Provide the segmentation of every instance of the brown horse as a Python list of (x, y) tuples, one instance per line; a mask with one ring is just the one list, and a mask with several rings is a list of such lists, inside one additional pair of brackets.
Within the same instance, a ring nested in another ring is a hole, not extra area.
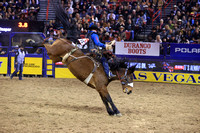
[[(89, 56), (87, 56), (79, 49), (74, 46), (71, 41), (64, 39), (57, 39), (52, 45), (48, 44), (44, 44), (45, 47), (50, 58), (51, 59), (52, 59), (54, 63), (62, 61), (63, 63), (67, 65), (67, 66), (74, 76), (89, 86), (97, 90), (101, 96), (102, 100), (106, 107), (108, 114), (111, 115), (121, 116), (121, 114), (114, 104), (108, 92), (107, 87), (110, 82), (114, 80), (120, 80), (122, 85), (123, 91), (125, 93), (129, 94), (132, 92), (133, 86), (133, 73), (135, 69), (135, 66), (128, 69), (129, 68), (120, 68), (117, 70), (112, 72), (117, 75), (117, 76), (111, 79), (108, 79), (103, 69), (102, 65)], [(109, 105), (109, 103), (111, 105), (111, 109)]]

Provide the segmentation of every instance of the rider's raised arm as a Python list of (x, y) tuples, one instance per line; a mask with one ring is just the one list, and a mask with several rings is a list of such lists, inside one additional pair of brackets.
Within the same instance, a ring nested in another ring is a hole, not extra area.
[(92, 33), (91, 38), (94, 42), (96, 46), (97, 44), (97, 46), (105, 48), (106, 46), (106, 45), (100, 42), (99, 37), (97, 34), (93, 34)]

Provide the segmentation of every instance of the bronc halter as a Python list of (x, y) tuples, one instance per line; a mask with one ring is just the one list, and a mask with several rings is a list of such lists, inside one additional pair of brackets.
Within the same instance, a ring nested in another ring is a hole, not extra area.
[[(122, 85), (126, 85), (132, 87), (133, 87), (133, 82), (129, 82), (128, 79), (127, 73), (128, 69), (127, 67), (126, 69), (123, 76), (120, 77), (118, 71), (116, 71), (118, 77)], [(129, 91), (129, 93), (127, 88), (124, 89), (123, 87), (123, 92), (129, 94), (133, 91)], [(132, 80), (132, 79), (131, 78), (131, 80)]]

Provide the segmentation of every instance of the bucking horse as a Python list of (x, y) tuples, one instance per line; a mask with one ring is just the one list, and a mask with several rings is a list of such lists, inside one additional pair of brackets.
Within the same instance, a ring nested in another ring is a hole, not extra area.
[(108, 84), (112, 81), (115, 80), (120, 80), (120, 81), (122, 85), (123, 92), (129, 94), (132, 92), (133, 86), (133, 73), (135, 69), (135, 66), (129, 67), (128, 69), (127, 65), (122, 65), (118, 68), (111, 71), (117, 76), (110, 79), (106, 76), (106, 75), (100, 62), (96, 61), (95, 59), (90, 56), (86, 55), (78, 48), (72, 44), (72, 42), (66, 39), (57, 39), (52, 45), (48, 44), (44, 44), (45, 47), (47, 51), (47, 53), (49, 57), (54, 63), (62, 61), (76, 78), (83, 82), (90, 87), (96, 89), (96, 90), (99, 94), (106, 108), (109, 115), (122, 116), (122, 115), (113, 102), (111, 97), (107, 89)]

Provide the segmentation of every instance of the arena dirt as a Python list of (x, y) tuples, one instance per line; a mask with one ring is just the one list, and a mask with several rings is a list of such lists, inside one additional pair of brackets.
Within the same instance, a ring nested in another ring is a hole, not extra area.
[(135, 82), (135, 89), (131, 95), (123, 94), (119, 81), (112, 82), (108, 87), (112, 98), (115, 104), (124, 116), (120, 117), (109, 116), (107, 113), (98, 93), (76, 79), (64, 79), (42, 78), (26, 78), (22, 81), (19, 81), (16, 77), (11, 80), (7, 77), (0, 77), (0, 133), (69, 133), (73, 132), (94, 133), (128, 133), (170, 133), (174, 132), (179, 133), (200, 132), (200, 86), (190, 85), (155, 83), (139, 82)]

